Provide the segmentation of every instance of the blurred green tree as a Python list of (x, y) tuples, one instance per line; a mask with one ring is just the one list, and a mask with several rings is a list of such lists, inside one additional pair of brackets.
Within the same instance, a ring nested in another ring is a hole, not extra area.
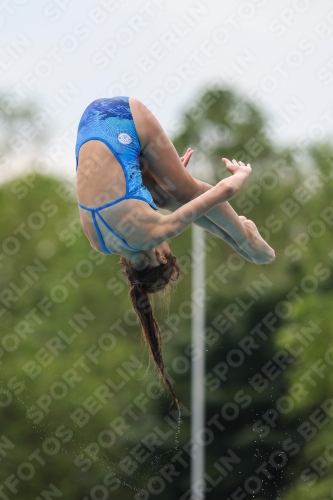
[[(16, 490), (23, 500), (44, 498), (41, 492), (57, 488), (65, 498), (123, 498), (189, 498), (190, 428), (190, 397), (191, 323), (190, 290), (192, 266), (190, 229), (171, 242), (172, 251), (180, 258), (181, 277), (171, 299), (169, 317), (165, 314), (163, 294), (154, 298), (157, 316), (162, 326), (165, 362), (184, 412), (177, 437), (178, 416), (152, 368), (145, 378), (148, 357), (142, 349), (139, 328), (129, 306), (127, 286), (116, 256), (104, 256), (92, 250), (81, 229), (76, 201), (71, 184), (29, 173), (1, 187), (0, 315), (2, 336), (0, 348), (1, 376), (0, 399), (3, 433), (0, 450), (3, 493), (11, 496), (9, 484), (17, 479)], [(206, 341), (207, 445), (206, 449), (207, 499), (250, 498), (262, 499), (277, 498), (286, 490), (284, 500), (299, 492), (310, 500), (313, 493), (329, 495), (330, 463), (325, 469), (325, 475), (309, 488), (299, 474), (326, 447), (331, 423), (326, 423), (309, 442), (299, 429), (330, 396), (329, 365), (325, 377), (317, 376), (314, 386), (299, 378), (320, 359), (324, 359), (330, 344), (329, 302), (332, 291), (331, 196), (330, 162), (333, 153), (328, 143), (311, 147), (304, 166), (292, 149), (278, 150), (270, 140), (262, 110), (227, 89), (213, 89), (204, 93), (184, 116), (180, 134), (173, 140), (180, 156), (189, 145), (194, 149), (191, 169), (213, 183), (225, 175), (220, 158), (224, 156), (252, 163), (253, 172), (247, 186), (231, 203), (239, 213), (253, 219), (276, 252), (276, 261), (269, 266), (256, 266), (241, 259), (225, 243), (207, 234), (207, 316)]]

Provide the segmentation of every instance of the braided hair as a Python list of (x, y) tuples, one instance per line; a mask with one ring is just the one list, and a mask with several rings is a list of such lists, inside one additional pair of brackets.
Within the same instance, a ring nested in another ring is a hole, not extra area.
[(164, 365), (162, 353), (162, 345), (160, 328), (154, 316), (151, 302), (148, 294), (155, 293), (162, 290), (168, 285), (170, 281), (176, 281), (179, 276), (180, 269), (177, 261), (177, 257), (170, 252), (166, 256), (167, 262), (156, 267), (152, 267), (148, 266), (142, 270), (137, 270), (132, 267), (127, 260), (121, 256), (119, 263), (122, 264), (127, 280), (131, 286), (129, 293), (130, 298), (133, 309), (141, 326), (142, 338), (149, 348), (149, 353), (153, 360), (160, 376), (165, 386), (171, 394), (178, 408), (179, 408), (179, 402), (173, 388), (169, 377)]

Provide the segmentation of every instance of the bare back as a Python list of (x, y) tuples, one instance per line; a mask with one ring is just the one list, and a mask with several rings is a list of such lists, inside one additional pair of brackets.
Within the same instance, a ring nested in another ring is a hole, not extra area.
[(122, 168), (118, 161), (107, 146), (102, 142), (98, 140), (90, 140), (82, 145), (79, 154), (79, 160), (77, 176), (77, 195), (79, 203), (92, 207), (96, 207), (115, 200), (123, 196), (126, 191), (126, 187), (124, 175)]
[[(80, 204), (93, 208), (110, 203), (124, 196), (126, 192), (126, 184), (123, 170), (117, 159), (106, 145), (98, 140), (89, 140), (80, 147), (77, 177), (77, 197)], [(157, 224), (162, 214), (156, 212), (144, 201), (133, 199), (127, 199), (103, 210), (103, 216), (109, 225), (131, 246), (139, 248), (146, 240), (145, 236), (149, 234), (152, 227)], [(103, 251), (90, 213), (80, 208), (80, 216), (83, 229), (93, 248), (99, 251)], [(125, 254), (125, 250), (118, 238), (108, 231), (104, 225), (98, 222), (99, 229), (108, 248), (112, 248), (114, 253)]]

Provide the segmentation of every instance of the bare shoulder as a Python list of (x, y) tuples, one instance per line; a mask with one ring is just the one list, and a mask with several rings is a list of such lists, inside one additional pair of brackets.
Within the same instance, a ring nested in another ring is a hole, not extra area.
[[(140, 215), (140, 224), (134, 224), (134, 229), (130, 237), (131, 245), (142, 250), (147, 250), (155, 247), (166, 240), (166, 227), (167, 217), (158, 211), (152, 210), (141, 214)], [(133, 216), (130, 224), (133, 226)]]
[[(133, 199), (124, 200), (120, 203), (104, 210), (104, 215), (105, 219), (108, 223), (117, 233), (124, 240), (131, 246), (138, 249), (148, 249), (149, 243), (155, 237), (157, 233), (156, 229), (160, 227), (164, 218), (163, 214), (158, 211), (151, 208), (145, 201)], [(107, 231), (105, 231), (105, 237), (108, 238), (110, 237)]]
[(153, 248), (164, 242), (168, 239), (173, 236), (172, 232), (170, 230), (169, 225), (167, 220), (167, 216), (161, 214), (157, 224), (152, 225), (148, 228), (145, 236), (145, 240), (142, 246), (142, 250), (148, 250)]

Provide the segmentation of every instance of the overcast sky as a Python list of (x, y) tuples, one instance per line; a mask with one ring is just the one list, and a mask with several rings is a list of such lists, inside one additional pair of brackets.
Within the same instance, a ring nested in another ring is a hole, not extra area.
[[(282, 145), (302, 139), (314, 140), (333, 135), (333, 6), (330, 0), (99, 0), (54, 0), (49, 2), (37, 0), (8, 0), (1, 2), (0, 11), (1, 46), (0, 53), (0, 90), (9, 92), (9, 103), (30, 99), (38, 101), (42, 112), (33, 126), (21, 132), (21, 144), (14, 141), (11, 147), (25, 155), (29, 149), (27, 144), (39, 127), (49, 129), (49, 139), (46, 147), (40, 150), (40, 170), (73, 179), (75, 172), (75, 146), (77, 125), (86, 106), (96, 98), (117, 95), (133, 96), (143, 101), (154, 113), (170, 136), (175, 133), (180, 115), (200, 91), (212, 83), (228, 84), (242, 97), (248, 97), (260, 104), (268, 117), (272, 137)], [(2, 167), (1, 180), (14, 175), (22, 168), (22, 162), (17, 159)]]

